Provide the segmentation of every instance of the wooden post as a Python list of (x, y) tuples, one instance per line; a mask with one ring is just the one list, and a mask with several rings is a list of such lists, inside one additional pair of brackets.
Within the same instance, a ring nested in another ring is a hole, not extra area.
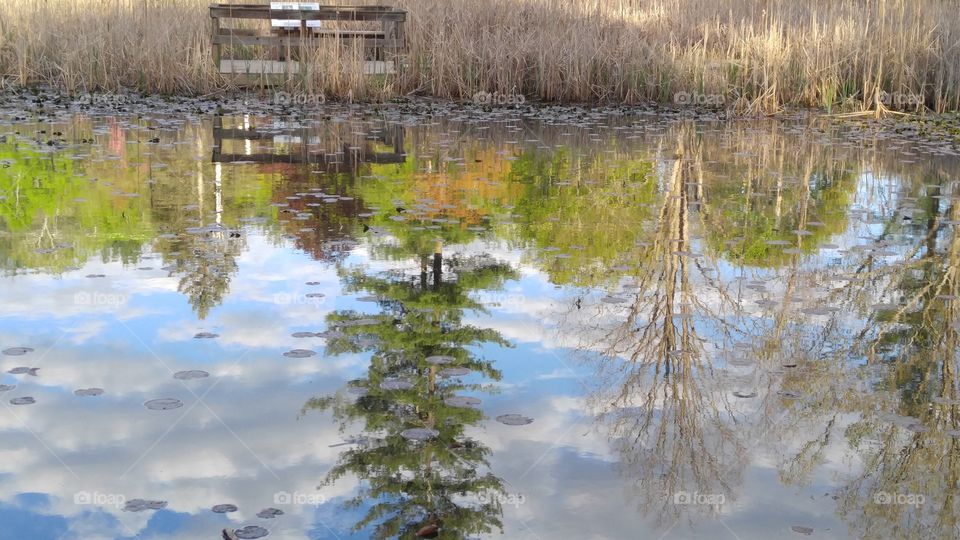
[(218, 72), (221, 72), (221, 45), (215, 42), (220, 33), (220, 24), (219, 17), (211, 14), (212, 22), (212, 58), (215, 66)]
[[(299, 63), (299, 68), (298, 77), (300, 81), (306, 81), (306, 75), (307, 65), (305, 56), (306, 44), (308, 37), (308, 32), (307, 21), (303, 18), (303, 14), (301, 11), (300, 28), (300, 41), (298, 47), (297, 59)], [(304, 151), (306, 157), (306, 146), (304, 146), (305, 150)]]

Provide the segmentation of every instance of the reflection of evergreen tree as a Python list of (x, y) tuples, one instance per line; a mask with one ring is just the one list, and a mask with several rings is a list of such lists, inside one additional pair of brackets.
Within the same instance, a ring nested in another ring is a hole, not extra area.
[[(515, 275), (509, 266), (481, 257), (444, 259), (437, 252), (432, 270), (408, 277), (398, 274), (368, 276), (360, 269), (342, 271), (345, 291), (370, 293), (375, 299), (381, 311), (376, 317), (346, 310), (330, 314), (327, 354), (373, 351), (367, 376), (351, 383), (350, 393), (360, 393), (354, 400), (342, 395), (311, 400), (304, 408), (332, 411), (343, 432), (356, 421), (363, 424), (364, 436), (356, 439), (356, 447), (343, 452), (324, 482), (330, 484), (349, 474), (366, 481), (366, 488), (346, 505), (354, 508), (370, 501), (370, 508), (354, 528), (358, 531), (374, 525), (374, 538), (429, 536), (436, 527), (443, 538), (460, 538), (502, 529), (500, 496), (504, 491), (502, 481), (491, 473), (478, 472), (487, 465), (488, 448), (465, 434), (465, 427), (483, 419), (479, 408), (452, 405), (449, 399), (465, 391), (483, 391), (486, 384), (467, 384), (443, 371), (452, 368), (467, 368), (487, 379), (500, 380), (500, 372), (470, 349), (484, 344), (509, 345), (497, 332), (462, 323), (463, 310), (481, 308), (468, 294), (472, 290), (495, 287)], [(402, 433), (407, 429), (435, 430), (436, 435), (421, 441), (408, 440)], [(434, 364), (437, 356), (446, 357), (446, 363)]]

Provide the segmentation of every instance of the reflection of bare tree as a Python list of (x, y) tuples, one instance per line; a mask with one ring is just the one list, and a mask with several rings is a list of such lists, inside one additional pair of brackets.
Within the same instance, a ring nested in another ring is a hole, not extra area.
[[(935, 224), (924, 239), (923, 279), (915, 280), (905, 273), (899, 277), (900, 288), (904, 294), (899, 306), (890, 313), (878, 312), (877, 319), (886, 319), (866, 348), (871, 356), (882, 355), (892, 364), (877, 383), (897, 392), (886, 413), (878, 415), (869, 410), (863, 411), (863, 418), (847, 429), (851, 444), (864, 456), (863, 470), (842, 490), (839, 511), (847, 517), (852, 527), (867, 536), (889, 535), (896, 537), (956, 538), (960, 531), (960, 505), (956, 499), (960, 469), (960, 402), (958, 398), (957, 347), (960, 343), (956, 322), (960, 316), (960, 235), (951, 234), (944, 253), (938, 252)], [(954, 205), (948, 209), (949, 221), (960, 221), (960, 206)], [(930, 223), (939, 221), (934, 205)]]
[[(832, 442), (843, 439), (859, 458), (855, 474), (836, 492), (838, 510), (856, 536), (886, 538), (956, 538), (960, 533), (960, 508), (956, 496), (960, 472), (960, 402), (958, 398), (957, 355), (960, 288), (960, 234), (943, 233), (942, 222), (960, 222), (960, 205), (948, 207), (945, 220), (940, 214), (939, 198), (931, 196), (926, 207), (927, 218), (916, 224), (915, 245), (902, 245), (896, 262), (884, 263), (883, 254), (892, 244), (887, 239), (900, 230), (907, 207), (893, 213), (879, 239), (850, 255), (848, 283), (833, 292), (833, 298), (847, 306), (871, 306), (869, 317), (847, 336), (847, 343), (836, 351), (834, 362), (819, 362), (819, 376), (806, 381), (784, 379), (784, 386), (806, 396), (806, 407), (794, 410), (781, 429), (801, 433), (812, 432), (795, 427), (820, 424), (781, 465), (784, 480), (798, 483), (808, 476)], [(852, 356), (863, 357), (864, 369), (854, 369), (848, 359)], [(927, 187), (939, 196), (941, 187)], [(941, 239), (948, 240), (943, 250), (938, 245)]]
[(631, 287), (637, 292), (625, 309), (603, 307), (626, 300), (620, 295), (608, 297), (595, 307), (597, 316), (586, 331), (579, 330), (592, 341), (580, 344), (586, 349), (600, 351), (605, 358), (599, 369), (603, 384), (593, 397), (612, 438), (617, 442), (624, 474), (635, 481), (642, 508), (663, 518), (679, 514), (688, 495), (694, 502), (719, 503), (733, 496), (732, 485), (743, 462), (743, 445), (737, 434), (737, 413), (720, 388), (722, 380), (712, 361), (713, 348), (702, 333), (704, 327), (728, 337), (734, 330), (725, 317), (736, 312), (735, 303), (700, 261), (700, 255), (692, 252), (691, 228), (697, 206), (705, 205), (695, 146), (686, 157), (687, 132), (681, 131), (672, 167), (666, 176), (655, 229), (651, 232)]

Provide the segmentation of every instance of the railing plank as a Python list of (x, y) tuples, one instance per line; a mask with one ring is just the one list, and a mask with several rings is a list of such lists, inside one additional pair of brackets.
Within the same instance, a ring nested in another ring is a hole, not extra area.
[(402, 22), (406, 20), (406, 11), (386, 9), (371, 9), (367, 7), (357, 8), (324, 7), (317, 11), (309, 10), (270, 10), (268, 6), (228, 6), (217, 5), (209, 7), (211, 17), (241, 19), (294, 19), (308, 21), (316, 20), (327, 21), (393, 21)]
[(332, 38), (349, 39), (363, 39), (365, 47), (384, 47), (388, 48), (400, 46), (401, 41), (383, 37), (384, 33), (378, 33), (374, 36), (362, 35), (352, 35), (346, 32), (341, 32), (339, 36), (334, 33), (309, 36), (250, 36), (222, 34), (213, 37), (212, 42), (216, 45), (270, 46), (297, 46), (303, 44), (309, 44), (313, 41)]

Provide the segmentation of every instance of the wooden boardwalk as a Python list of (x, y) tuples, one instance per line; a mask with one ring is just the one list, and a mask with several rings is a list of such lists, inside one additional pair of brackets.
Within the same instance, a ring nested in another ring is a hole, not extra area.
[(387, 6), (323, 6), (314, 2), (275, 2), (264, 5), (250, 5), (214, 4), (209, 7), (212, 24), (211, 44), (214, 63), (225, 78), (237, 84), (266, 86), (286, 83), (292, 78), (301, 78), (310, 72), (310, 55), (325, 44), (338, 44), (345, 52), (360, 51), (363, 56), (363, 72), (367, 75), (395, 75), (400, 73), (406, 52), (405, 24), (407, 12)]

